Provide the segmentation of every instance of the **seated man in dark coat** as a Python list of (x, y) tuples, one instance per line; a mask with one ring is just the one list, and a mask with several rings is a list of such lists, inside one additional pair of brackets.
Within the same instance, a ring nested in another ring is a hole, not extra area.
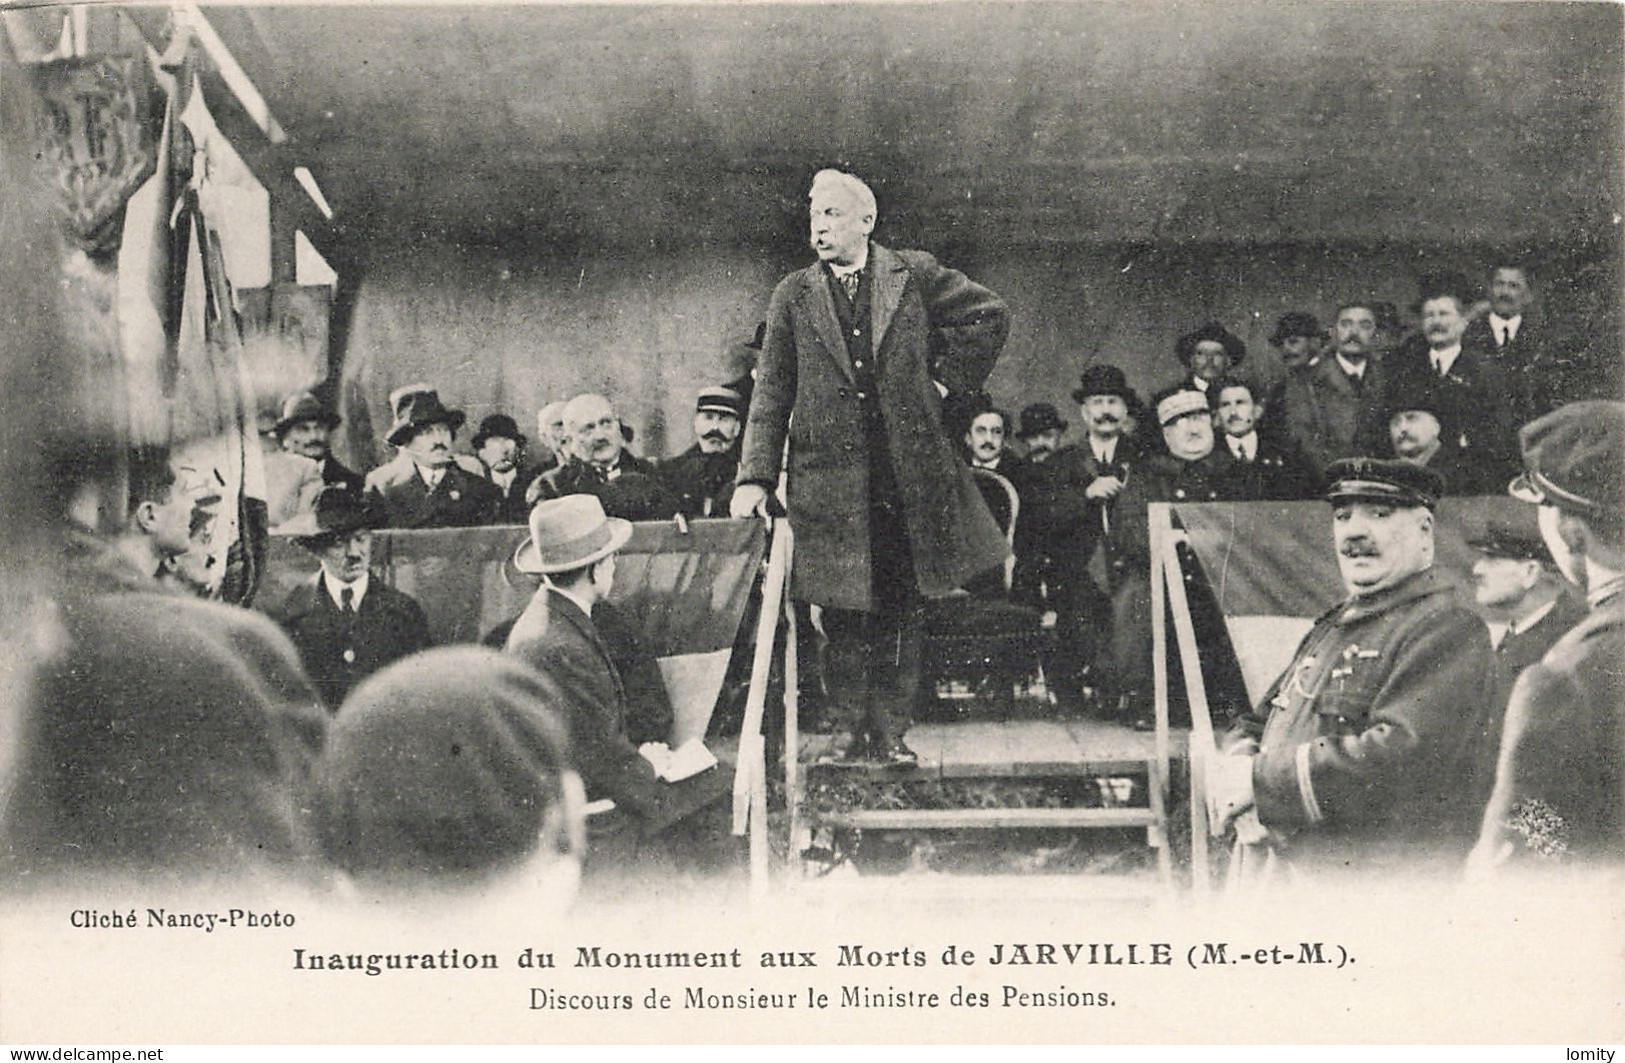
[(489, 480), (458, 465), (452, 450), (455, 435), (467, 419), (462, 411), (445, 408), (435, 391), (419, 384), (398, 390), (391, 396), (395, 420), (385, 440), (408, 454), (409, 463), (393, 462), (368, 474), (365, 492), (381, 504), (388, 528), (440, 528), (486, 525), (495, 521), (502, 498)]
[(1505, 694), (1524, 669), (1540, 661), (1548, 650), (1587, 615), (1584, 603), (1568, 592), (1562, 579), (1549, 568), (1551, 557), (1539, 537), (1520, 533), (1505, 522), (1493, 521), (1482, 535), (1467, 542), (1480, 555), (1471, 568), (1476, 601), (1487, 617)]
[(632, 529), (627, 521), (607, 517), (595, 496), (575, 495), (537, 503), (530, 516), (530, 535), (515, 554), (515, 568), (545, 577), (544, 583), (514, 625), (505, 649), (537, 669), (555, 691), (549, 702), (564, 715), (569, 728), (573, 754), (591, 800), (613, 800), (616, 814), (593, 820), (595, 841), (638, 850), (658, 837), (671, 844), (678, 834), (708, 829), (715, 836), (718, 824), (696, 814), (731, 793), (732, 771), (713, 769), (672, 782), (665, 781), (628, 736), (628, 717), (634, 712), (610, 649), (592, 618), (594, 607), (610, 593), (614, 577), (614, 554), (629, 540)]
[(558, 498), (573, 494), (591, 494), (599, 499), (607, 513), (627, 521), (669, 520), (679, 510), (679, 501), (656, 475), (653, 466), (627, 451), (627, 434), (610, 401), (602, 395), (582, 394), (568, 401), (563, 412), (567, 461), (534, 482), (531, 501)]
[(657, 475), (677, 497), (681, 513), (689, 517), (727, 517), (739, 460), (739, 443), (745, 399), (738, 392), (726, 387), (709, 387), (701, 390), (697, 400), (694, 421), (695, 443), (684, 453), (661, 464)]
[(485, 470), (485, 475), (497, 489), (501, 497), (496, 523), (509, 524), (524, 524), (528, 517), (527, 493), (530, 486), (545, 470), (531, 463), (526, 452), (526, 437), (519, 430), (513, 418), (504, 414), (495, 414), (484, 418), (471, 441), (471, 445)]
[(1442, 424), (1445, 414), (1437, 388), (1426, 382), (1414, 381), (1407, 385), (1415, 389), (1402, 394), (1394, 387), (1386, 404), (1390, 412), (1388, 422), (1394, 457), (1415, 464), (1426, 466), (1442, 478), (1445, 495), (1462, 496), (1496, 493), (1495, 483), (1499, 478), (1503, 490), (1505, 481), (1498, 466), (1486, 463), (1481, 452), (1461, 449), (1443, 438)]
[(329, 712), (336, 713), (345, 697), (359, 681), (391, 662), (428, 647), (431, 643), (426, 617), (416, 600), (371, 578), (371, 531), (379, 520), (364, 500), (340, 488), (328, 488), (318, 497), (312, 527), (295, 541), (320, 558), (321, 568), (311, 581), (297, 588), (273, 614), (292, 639)]

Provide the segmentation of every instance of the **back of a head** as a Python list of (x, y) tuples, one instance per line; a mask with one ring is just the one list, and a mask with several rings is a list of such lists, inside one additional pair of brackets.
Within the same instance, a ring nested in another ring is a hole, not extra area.
[(369, 678), (347, 698), (330, 732), (318, 773), (322, 847), (328, 858), (365, 888), (393, 891), (451, 891), (482, 886), (535, 860), (579, 868), (582, 829), (578, 782), (570, 765), (565, 728), (551, 707), (555, 700), (547, 680), (519, 660), (486, 648), (465, 646), (432, 650), (400, 661)]

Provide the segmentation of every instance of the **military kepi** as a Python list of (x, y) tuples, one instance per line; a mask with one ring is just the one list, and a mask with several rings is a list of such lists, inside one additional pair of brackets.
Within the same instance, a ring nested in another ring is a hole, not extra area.
[(1335, 460), (1325, 468), (1324, 477), (1329, 486), (1324, 497), (1334, 505), (1343, 501), (1379, 502), (1397, 506), (1434, 508), (1443, 491), (1443, 480), (1437, 473), (1423, 466), (1400, 460), (1362, 457)]
[(1486, 529), (1482, 534), (1466, 541), (1469, 547), (1491, 558), (1544, 561), (1548, 558), (1548, 552), (1539, 534), (1523, 531), (1508, 522), (1492, 519), (1487, 522)]
[(701, 390), (697, 398), (696, 412), (712, 412), (732, 415), (736, 417), (743, 417), (744, 398), (739, 392), (728, 387), (712, 386)]
[(1617, 512), (1625, 500), (1625, 401), (1593, 400), (1568, 404), (1529, 423), (1520, 430), (1520, 444), (1525, 471), (1509, 487), (1510, 494), (1525, 501), (1554, 506), (1584, 515)]

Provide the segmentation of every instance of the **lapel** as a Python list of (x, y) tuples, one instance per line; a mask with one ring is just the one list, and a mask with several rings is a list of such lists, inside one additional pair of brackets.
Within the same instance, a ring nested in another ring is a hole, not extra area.
[(813, 323), (823, 345), (849, 383), (856, 383), (855, 375), (840, 328), (839, 321), (822, 265), (817, 262), (803, 271), (803, 287), (797, 302), (801, 315)]
[(908, 278), (908, 269), (903, 260), (892, 251), (875, 243), (871, 243), (871, 326), (872, 356), (878, 358), (881, 342), (899, 306)]

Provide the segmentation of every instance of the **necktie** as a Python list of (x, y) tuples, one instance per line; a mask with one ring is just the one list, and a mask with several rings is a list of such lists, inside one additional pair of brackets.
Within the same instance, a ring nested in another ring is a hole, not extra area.
[(1237, 459), (1243, 462), (1249, 462), (1250, 460), (1245, 442), (1238, 440), (1234, 445), (1234, 452)]
[(354, 592), (352, 588), (345, 587), (341, 591), (341, 611), (347, 616), (353, 616), (355, 612), (354, 605)]
[(848, 300), (855, 303), (860, 280), (858, 272), (840, 274), (839, 279), (846, 293)]
[(1514, 337), (1512, 326), (1508, 324), (1503, 327), (1501, 341), (1501, 347), (1504, 348), (1510, 345)]

